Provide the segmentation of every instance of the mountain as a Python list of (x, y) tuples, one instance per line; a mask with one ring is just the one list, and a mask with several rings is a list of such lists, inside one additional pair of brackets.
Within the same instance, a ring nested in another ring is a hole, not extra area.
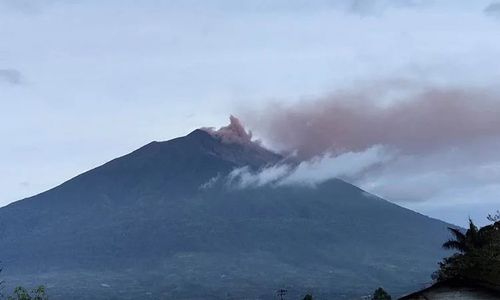
[(222, 182), (206, 185), (214, 178), (223, 178), (235, 168), (246, 166), (256, 169), (279, 162), (283, 158), (251, 141), (234, 123), (220, 131), (207, 129), (194, 131), (187, 136), (164, 142), (153, 142), (133, 152), (80, 175), (46, 192), (11, 204), (0, 209), (0, 258), (4, 269), (2, 274), (7, 286), (45, 284), (52, 299), (273, 299), (278, 288), (288, 288), (290, 299), (298, 299), (300, 294), (311, 292), (321, 298), (345, 298), (364, 295), (381, 286), (396, 294), (412, 290), (429, 281), (438, 261), (445, 255), (439, 245), (448, 238), (446, 223), (424, 216), (381, 199), (339, 179), (329, 180), (315, 187), (299, 186), (270, 186), (234, 188)]

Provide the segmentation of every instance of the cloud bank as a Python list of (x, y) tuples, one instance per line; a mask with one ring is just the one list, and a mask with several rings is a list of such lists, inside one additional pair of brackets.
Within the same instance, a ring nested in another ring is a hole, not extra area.
[[(391, 159), (392, 156), (391, 151), (380, 146), (374, 146), (362, 152), (348, 152), (335, 156), (330, 153), (307, 160), (295, 163), (285, 163), (268, 166), (257, 171), (253, 171), (248, 167), (237, 168), (230, 173), (226, 179), (228, 185), (240, 188), (257, 187), (267, 185), (277, 186), (286, 185), (307, 185), (312, 187), (327, 180), (335, 178), (340, 178), (347, 179), (358, 176), (365, 171)], [(214, 180), (220, 180), (219, 176), (210, 180), (208, 184), (212, 185)]]

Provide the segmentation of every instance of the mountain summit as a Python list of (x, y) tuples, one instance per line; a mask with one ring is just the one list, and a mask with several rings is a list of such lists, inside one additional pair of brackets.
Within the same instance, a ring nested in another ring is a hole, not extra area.
[(222, 127), (218, 130), (214, 130), (213, 128), (202, 128), (206, 131), (212, 135), (220, 138), (223, 142), (228, 143), (237, 143), (249, 145), (254, 145), (259, 143), (252, 141), (252, 132), (250, 131), (247, 132), (243, 125), (241, 123), (239, 119), (231, 115), (230, 118), (230, 123), (228, 126)]
[(46, 284), (53, 299), (272, 299), (276, 289), (287, 288), (292, 298), (309, 291), (319, 296), (339, 298), (363, 295), (381, 285), (396, 293), (411, 290), (425, 283), (443, 255), (440, 245), (447, 237), (446, 224), (385, 201), (341, 180), (330, 180), (314, 187), (300, 186), (265, 186), (242, 189), (223, 184), (205, 185), (214, 178), (223, 178), (233, 170), (245, 166), (259, 168), (279, 162), (283, 157), (260, 146), (233, 116), (229, 126), (218, 129), (198, 129), (185, 136), (165, 142), (152, 142), (133, 152), (80, 175), (46, 192), (11, 204), (0, 209), (0, 253), (7, 285), (32, 283)]

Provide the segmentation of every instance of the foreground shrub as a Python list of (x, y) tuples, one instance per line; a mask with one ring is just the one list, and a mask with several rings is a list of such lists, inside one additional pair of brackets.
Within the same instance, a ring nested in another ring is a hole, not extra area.
[(26, 289), (23, 287), (19, 286), (14, 289), (13, 295), (7, 297), (7, 300), (46, 300), (49, 298), (46, 294), (46, 290), (44, 286), (40, 286), (34, 289), (30, 292)]

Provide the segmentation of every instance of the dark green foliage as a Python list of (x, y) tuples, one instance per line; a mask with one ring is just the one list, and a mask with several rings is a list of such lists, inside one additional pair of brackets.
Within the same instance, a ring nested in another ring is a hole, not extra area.
[[(41, 285), (34, 289), (30, 292), (29, 292), (23, 287), (19, 286), (15, 288), (12, 295), (7, 297), (7, 300), (47, 300), (48, 298), (47, 294), (46, 296), (46, 291), (45, 286)], [(0, 279), (0, 291), (2, 291), (4, 287), (4, 281)], [(0, 299), (3, 299), (4, 297), (3, 293), (0, 293)], [(0, 272), (1, 274), (2, 270), (0, 267)]]
[(484, 234), (480, 234), (478, 227), (469, 219), (469, 228), (464, 235), (459, 229), (453, 228), (448, 228), (454, 237), (443, 244), (443, 248), (448, 249), (452, 249), (457, 250), (462, 253), (467, 253), (471, 252), (475, 249), (480, 248), (486, 242)]
[(48, 296), (46, 294), (46, 290), (44, 286), (39, 286), (31, 293), (33, 293), (32, 300), (47, 300), (48, 298)]
[(372, 297), (373, 300), (391, 300), (391, 297), (383, 288), (379, 287), (380, 288), (376, 289)]
[(22, 287), (16, 287), (14, 290), (13, 294), (12, 296), (8, 296), (7, 300), (27, 300), (31, 299), (31, 297), (26, 289)]
[(46, 291), (44, 286), (40, 286), (30, 292), (23, 287), (18, 286), (14, 290), (13, 295), (9, 296), (6, 300), (47, 300), (48, 296), (46, 295)]
[(309, 294), (305, 295), (306, 296), (302, 299), (305, 300), (313, 300), (313, 298), (311, 294)]
[(487, 219), (492, 222), (494, 223), (500, 221), (500, 210), (497, 210), (495, 214), (493, 215), (488, 215)]
[(457, 250), (457, 252), (444, 260), (439, 264), (440, 268), (433, 276), (438, 281), (450, 280), (473, 281), (485, 282), (495, 284), (500, 284), (500, 223), (497, 216), (494, 217), (490, 216), (487, 218), (495, 223), (479, 228), (469, 219), (469, 227), (465, 233), (455, 228), (449, 228), (454, 238), (442, 244), (444, 248)]

